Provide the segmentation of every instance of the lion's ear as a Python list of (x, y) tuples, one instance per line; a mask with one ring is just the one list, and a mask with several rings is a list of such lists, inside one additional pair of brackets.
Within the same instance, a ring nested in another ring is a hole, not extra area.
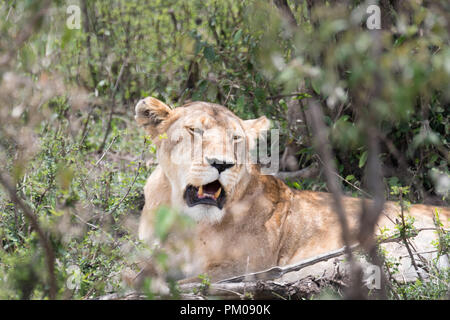
[(172, 109), (164, 103), (159, 100), (152, 97), (147, 97), (147, 98), (140, 100), (137, 104), (135, 108), (135, 119), (139, 126), (144, 127), (145, 131), (152, 137), (156, 136), (163, 133), (161, 124), (168, 118), (169, 118), (172, 112)]
[(248, 141), (250, 149), (252, 149), (255, 147), (258, 137), (264, 132), (270, 129), (270, 121), (264, 116), (263, 116), (256, 119), (247, 120), (243, 121), (246, 134), (248, 138)]

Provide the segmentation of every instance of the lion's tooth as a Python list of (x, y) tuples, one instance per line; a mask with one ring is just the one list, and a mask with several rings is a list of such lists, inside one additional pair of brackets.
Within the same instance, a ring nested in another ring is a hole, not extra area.
[(214, 197), (216, 200), (219, 196), (221, 191), (221, 186), (215, 194), (214, 193)]
[(203, 186), (200, 186), (198, 192), (198, 196), (203, 196)]

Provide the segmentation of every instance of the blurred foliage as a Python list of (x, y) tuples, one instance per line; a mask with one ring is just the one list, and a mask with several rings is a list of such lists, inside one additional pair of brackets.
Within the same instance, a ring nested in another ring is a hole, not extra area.
[[(18, 1), (6, 0), (0, 6), (0, 157), (4, 168), (15, 180), (19, 194), (36, 214), (56, 250), (56, 272), (60, 298), (78, 298), (96, 296), (124, 288), (120, 275), (127, 268), (140, 271), (135, 254), (143, 259), (148, 249), (136, 239), (136, 225), (143, 202), (143, 186), (154, 165), (154, 146), (133, 123), (133, 107), (138, 99), (150, 95), (177, 106), (192, 100), (203, 100), (223, 104), (245, 119), (266, 115), (281, 131), (281, 151), (288, 145), (295, 145), (295, 159), (300, 169), (318, 160), (312, 145), (308, 118), (297, 119), (293, 114), (307, 110), (309, 98), (314, 98), (322, 103), (344, 190), (350, 195), (363, 196), (366, 185), (364, 174), (368, 156), (366, 130), (368, 125), (375, 126), (380, 140), (386, 198), (398, 200), (397, 188), (409, 188), (404, 200), (415, 202), (429, 202), (448, 205), (449, 183), (449, 110), (450, 90), (449, 3), (443, 0), (425, 4), (420, 1), (411, 1), (397, 8), (383, 8), (383, 28), (380, 32), (367, 30), (365, 24), (367, 3), (360, 1), (287, 1), (298, 26), (293, 26), (270, 0), (223, 1), (207, 0)], [(0, 298), (48, 298), (48, 291), (43, 252), (36, 234), (23, 214), (0, 188)], [(158, 213), (158, 237), (164, 242), (176, 219), (176, 213), (166, 208)], [(327, 190), (323, 178), (292, 180), (287, 183), (295, 189)], [(81, 16), (80, 29), (69, 29), (67, 7), (72, 4), (78, 6)], [(416, 284), (404, 289), (403, 298), (421, 297), (423, 286)], [(81, 284), (75, 289), (68, 289), (67, 282), (75, 277)], [(157, 253), (160, 268), (168, 270), (166, 258)], [(106, 136), (109, 113), (111, 130)]]

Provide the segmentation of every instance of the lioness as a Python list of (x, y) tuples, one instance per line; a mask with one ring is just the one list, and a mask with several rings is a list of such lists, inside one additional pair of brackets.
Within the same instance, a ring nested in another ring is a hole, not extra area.
[[(161, 205), (168, 205), (178, 209), (197, 221), (195, 229), (195, 257), (202, 264), (199, 273), (207, 273), (213, 281), (248, 272), (257, 271), (276, 265), (285, 265), (332, 250), (342, 247), (341, 232), (337, 216), (333, 210), (333, 199), (329, 193), (292, 190), (282, 181), (271, 175), (262, 175), (257, 165), (247, 163), (248, 155), (259, 135), (269, 129), (270, 124), (266, 117), (250, 120), (242, 120), (225, 107), (215, 104), (203, 102), (195, 102), (173, 109), (155, 98), (149, 97), (137, 102), (135, 119), (156, 144), (158, 165), (148, 179), (145, 188), (145, 206), (142, 212), (139, 228), (139, 239), (151, 239), (153, 230), (152, 223), (155, 209)], [(355, 237), (362, 200), (345, 196), (343, 202), (350, 228), (352, 241), (356, 241)], [(415, 217), (417, 227), (434, 227), (432, 218), (435, 207), (423, 205), (413, 205), (408, 213)], [(383, 214), (378, 225), (393, 228), (393, 220), (400, 210), (397, 204), (387, 202)], [(450, 212), (449, 208), (438, 208), (442, 222), (447, 225)], [(432, 230), (426, 231), (419, 241), (429, 244), (435, 235)]]

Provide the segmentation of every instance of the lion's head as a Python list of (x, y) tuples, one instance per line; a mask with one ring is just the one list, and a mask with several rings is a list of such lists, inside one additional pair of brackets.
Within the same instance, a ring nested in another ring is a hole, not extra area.
[(196, 220), (206, 220), (212, 222), (219, 222), (225, 213), (227, 206), (241, 197), (250, 178), (252, 167), (249, 155), (250, 150), (254, 147), (256, 140), (261, 133), (269, 129), (270, 123), (266, 117), (250, 120), (242, 120), (225, 107), (215, 104), (203, 102), (195, 102), (173, 109), (155, 98), (149, 97), (138, 102), (135, 109), (135, 118), (139, 125), (143, 127), (156, 145), (158, 162), (171, 185), (171, 204)]

